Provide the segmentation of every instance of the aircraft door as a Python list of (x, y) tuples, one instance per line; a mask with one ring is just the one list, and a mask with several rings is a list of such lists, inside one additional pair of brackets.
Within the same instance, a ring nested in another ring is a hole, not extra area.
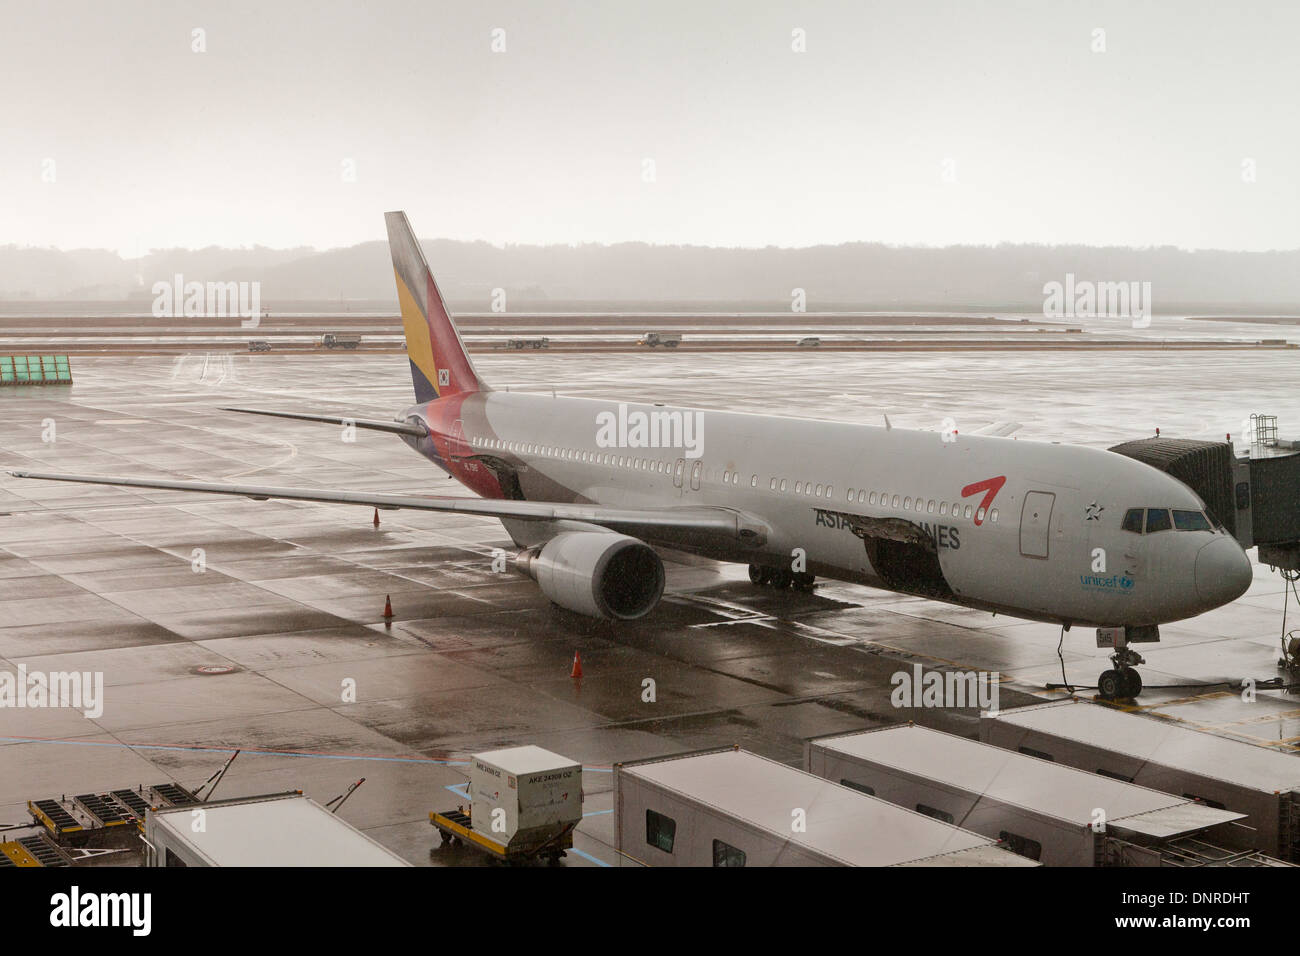
[(1055, 500), (1055, 493), (1032, 491), (1026, 494), (1022, 509), (1020, 529), (1020, 553), (1026, 557), (1047, 558), (1049, 553), (1049, 535), (1051, 518)]
[(673, 484), (676, 489), (681, 489), (683, 485), (683, 479), (685, 464), (684, 458), (678, 458), (675, 463), (673, 474)]

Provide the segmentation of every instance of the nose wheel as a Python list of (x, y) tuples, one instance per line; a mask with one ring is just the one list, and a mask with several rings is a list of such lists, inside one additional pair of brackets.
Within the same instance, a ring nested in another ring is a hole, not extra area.
[(1112, 700), (1123, 698), (1135, 698), (1141, 693), (1143, 686), (1141, 675), (1133, 668), (1138, 664), (1144, 664), (1145, 660), (1138, 654), (1127, 647), (1121, 647), (1110, 657), (1115, 667), (1104, 671), (1098, 679), (1098, 691), (1101, 699)]

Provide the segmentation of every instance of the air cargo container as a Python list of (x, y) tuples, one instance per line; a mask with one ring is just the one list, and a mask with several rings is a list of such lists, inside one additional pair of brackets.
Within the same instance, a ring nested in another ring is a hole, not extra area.
[(469, 792), (471, 803), (469, 815), (458, 809), (430, 813), (430, 823), (440, 831), (444, 843), (459, 841), (502, 861), (515, 862), (538, 857), (557, 862), (572, 845), (572, 832), (581, 820), (583, 810), (582, 769), (579, 763), (536, 746), (529, 745), (476, 754), (471, 757)]

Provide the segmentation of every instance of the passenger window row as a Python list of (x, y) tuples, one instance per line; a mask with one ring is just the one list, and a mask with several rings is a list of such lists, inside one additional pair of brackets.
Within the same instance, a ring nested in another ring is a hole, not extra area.
[[(985, 509), (955, 502), (939, 501), (919, 497), (903, 496), (882, 491), (878, 492), (849, 488), (847, 494), (847, 501), (862, 504), (876, 505), (893, 509), (954, 518), (976, 519), (982, 522), (985, 517)], [(999, 517), (999, 510), (995, 508), (988, 511), (987, 515), (990, 521), (997, 522)]]
[[(531, 455), (647, 471), (665, 475), (673, 474), (673, 462), (607, 453), (554, 447), (532, 443), (491, 439), (474, 438), (469, 440), (471, 447), (514, 452)], [(986, 510), (971, 505), (881, 492), (849, 488), (845, 499), (851, 503), (864, 504), (945, 517), (984, 520)], [(828, 499), (834, 495), (834, 485), (795, 480), (792, 485), (788, 479), (773, 477), (769, 480), (769, 491)], [(711, 468), (704, 471), (704, 480), (739, 485), (741, 474), (736, 470)], [(996, 523), (999, 517), (998, 508), (988, 511), (989, 520)], [(750, 488), (757, 488), (759, 476), (751, 473), (749, 484)], [(1189, 512), (1175, 512), (1175, 516), (1193, 514)], [(1140, 519), (1141, 509), (1137, 509)]]

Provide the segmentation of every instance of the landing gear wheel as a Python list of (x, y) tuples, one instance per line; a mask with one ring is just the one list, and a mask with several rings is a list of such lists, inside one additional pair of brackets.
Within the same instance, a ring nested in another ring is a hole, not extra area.
[(1122, 696), (1129, 698), (1135, 698), (1140, 695), (1143, 687), (1143, 682), (1140, 673), (1134, 669), (1130, 668), (1125, 668), (1121, 673), (1123, 688)]
[(760, 566), (756, 564), (750, 564), (748, 568), (749, 578), (753, 584), (760, 586), (769, 583), (771, 575), (771, 569)]
[(1113, 700), (1122, 695), (1124, 682), (1120, 670), (1108, 669), (1101, 674), (1098, 680), (1098, 691), (1101, 698), (1107, 700)]
[(790, 571), (783, 569), (773, 569), (770, 574), (769, 582), (774, 588), (779, 589), (787, 588), (793, 583), (794, 577)]
[(793, 587), (803, 590), (811, 590), (816, 579), (815, 574), (804, 572), (793, 573)]

